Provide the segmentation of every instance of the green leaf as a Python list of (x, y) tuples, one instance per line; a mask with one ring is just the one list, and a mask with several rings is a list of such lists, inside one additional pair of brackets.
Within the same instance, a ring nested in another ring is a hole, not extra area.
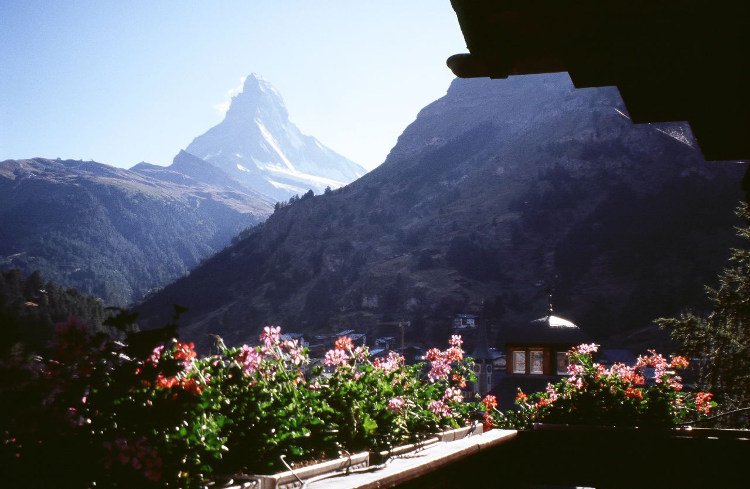
[(362, 426), (367, 436), (370, 436), (377, 430), (378, 426), (377, 422), (368, 415), (366, 414), (363, 421)]

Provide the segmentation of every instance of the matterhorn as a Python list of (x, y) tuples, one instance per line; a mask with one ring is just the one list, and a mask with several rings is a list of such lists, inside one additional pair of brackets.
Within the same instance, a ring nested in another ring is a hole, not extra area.
[(294, 195), (301, 195), (311, 190), (319, 194), (329, 187), (334, 189), (350, 183), (366, 173), (364, 168), (326, 147), (313, 137), (304, 134), (291, 122), (281, 95), (270, 83), (258, 75), (252, 74), (245, 79), (242, 92), (234, 97), (223, 121), (192, 141), (185, 151), (219, 168), (244, 185), (276, 200), (284, 200)]

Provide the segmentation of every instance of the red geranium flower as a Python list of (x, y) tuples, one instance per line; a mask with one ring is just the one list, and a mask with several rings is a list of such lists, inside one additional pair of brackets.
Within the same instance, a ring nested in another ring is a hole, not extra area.
[(492, 395), (488, 395), (482, 400), (482, 404), (489, 410), (497, 407), (497, 401), (496, 396)]

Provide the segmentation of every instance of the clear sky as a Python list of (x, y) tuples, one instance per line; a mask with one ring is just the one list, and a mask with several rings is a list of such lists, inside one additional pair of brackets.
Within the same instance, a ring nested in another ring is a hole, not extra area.
[(444, 62), (450, 55), (467, 50), (449, 0), (241, 0), (231, 1), (1, 0), (0, 5), (0, 160), (39, 157), (92, 160), (126, 168), (143, 161), (167, 166), (177, 152), (224, 117), (221, 108), (244, 76), (258, 72), (283, 95), (293, 123), (331, 148), (370, 169), (381, 163), (405, 127), (414, 120), (420, 108), (443, 95), (454, 77)]

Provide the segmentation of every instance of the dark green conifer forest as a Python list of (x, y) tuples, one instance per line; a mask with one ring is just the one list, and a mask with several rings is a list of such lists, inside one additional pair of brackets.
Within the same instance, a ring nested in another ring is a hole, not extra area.
[(55, 324), (66, 320), (71, 317), (78, 318), (88, 323), (91, 328), (100, 329), (106, 314), (105, 305), (93, 296), (83, 294), (74, 288), (66, 288), (45, 280), (40, 271), (35, 271), (27, 277), (19, 270), (0, 271), (0, 355), (22, 346), (25, 350), (36, 351), (47, 346), (52, 337)]
[[(680, 346), (682, 352), (699, 363), (699, 384), (702, 389), (713, 392), (725, 411), (737, 411), (738, 419), (747, 424), (746, 410), (750, 407), (750, 207), (745, 202), (738, 207), (736, 213), (743, 223), (735, 229), (743, 245), (732, 249), (728, 265), (718, 274), (718, 285), (705, 288), (713, 310), (704, 315), (690, 310), (675, 318), (657, 320), (661, 326), (669, 329), (673, 338)], [(735, 424), (737, 421), (726, 420), (724, 424)]]

